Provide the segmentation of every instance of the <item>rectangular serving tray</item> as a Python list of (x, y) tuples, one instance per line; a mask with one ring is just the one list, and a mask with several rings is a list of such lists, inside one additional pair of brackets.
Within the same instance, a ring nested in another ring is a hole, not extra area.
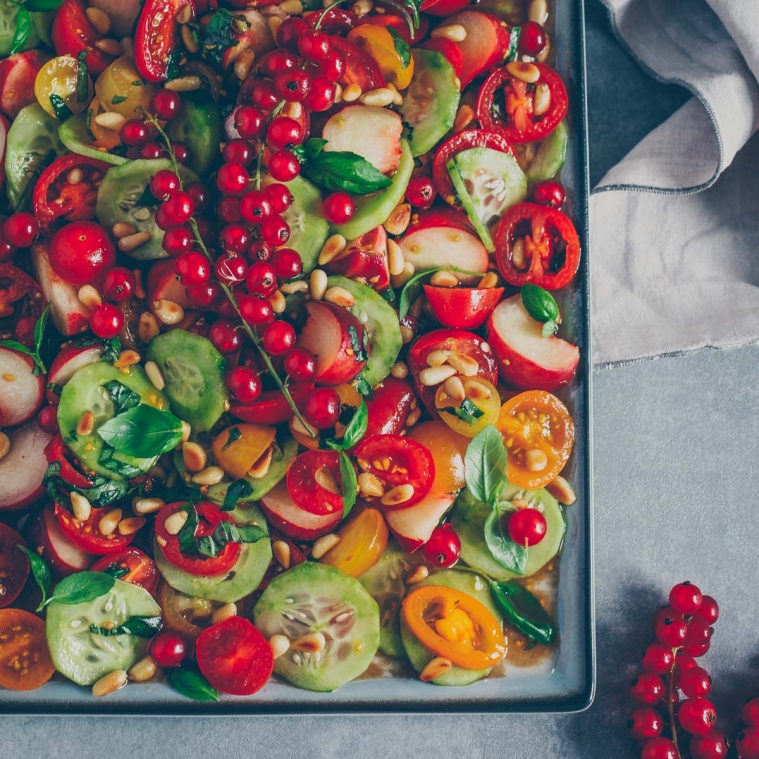
[(0, 714), (133, 715), (267, 715), (292, 714), (436, 713), (576, 712), (591, 705), (595, 690), (595, 648), (593, 560), (591, 355), (588, 205), (589, 200), (584, 8), (583, 0), (554, 0), (555, 20), (552, 44), (556, 52), (556, 66), (566, 84), (570, 100), (569, 123), (570, 131), (569, 150), (562, 176), (568, 194), (568, 212), (575, 223), (583, 246), (581, 264), (574, 289), (559, 297), (567, 337), (581, 347), (581, 363), (573, 385), (559, 393), (574, 415), (576, 431), (571, 480), (578, 495), (577, 502), (566, 509), (567, 531), (560, 565), (557, 606), (559, 648), (551, 666), (509, 671), (506, 677), (490, 677), (465, 687), (436, 687), (411, 678), (384, 677), (353, 681), (333, 693), (311, 693), (273, 679), (261, 692), (247, 698), (223, 696), (220, 702), (197, 703), (179, 695), (164, 683), (133, 684), (105, 698), (94, 698), (89, 690), (57, 678), (36, 691), (22, 692), (0, 689)]

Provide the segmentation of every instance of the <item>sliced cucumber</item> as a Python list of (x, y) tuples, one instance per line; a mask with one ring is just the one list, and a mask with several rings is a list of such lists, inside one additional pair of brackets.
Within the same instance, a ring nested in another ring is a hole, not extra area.
[[(298, 251), (303, 262), (304, 273), (308, 273), (315, 267), (320, 253), (329, 234), (329, 225), (325, 218), (321, 209), (323, 198), (319, 189), (305, 178), (299, 176), (286, 184), (294, 200), (289, 208), (281, 215), (290, 227), (291, 234), (287, 245)], [(266, 175), (261, 184), (265, 187), (275, 181)]]
[(414, 161), (409, 143), (405, 140), (401, 140), (401, 146), (402, 152), (399, 166), (392, 178), (392, 184), (383, 190), (367, 195), (354, 198), (356, 209), (354, 216), (347, 223), (335, 227), (334, 231), (342, 235), (348, 240), (355, 239), (384, 223), (403, 198), (414, 168)]
[[(0, 56), (5, 57), (9, 55), (11, 50), (16, 30), (18, 10), (20, 6), (7, 0), (0, 0)], [(37, 13), (31, 13), (30, 16), (31, 25), (30, 32), (26, 41), (19, 52), (33, 49), (39, 45), (40, 40), (37, 16), (44, 15)]]
[(390, 542), (377, 564), (358, 578), (379, 605), (380, 613), (380, 638), (379, 649), (381, 653), (394, 658), (402, 658), (406, 656), (400, 633), (400, 605), (406, 589), (403, 578), (411, 565), (408, 555), (395, 544)]
[(165, 392), (169, 399), (173, 413), (190, 424), (195, 432), (210, 430), (224, 412), (227, 394), (224, 378), (226, 368), (226, 361), (207, 338), (180, 329), (176, 329), (155, 337), (148, 345), (147, 358), (158, 365), (166, 382)]
[(439, 140), (448, 132), (453, 125), (460, 99), (460, 85), (453, 67), (442, 53), (418, 48), (413, 50), (414, 64), (414, 74), (401, 108), (401, 115), (410, 132), (409, 140), (414, 158), (430, 151)]
[[(66, 443), (85, 467), (111, 479), (124, 479), (119, 474), (102, 466), (99, 462), (104, 440), (97, 434), (97, 429), (114, 416), (115, 409), (109, 393), (103, 386), (112, 381), (118, 382), (140, 395), (142, 402), (164, 410), (169, 408), (169, 400), (156, 389), (140, 366), (129, 367), (126, 373), (105, 362), (99, 362), (81, 367), (66, 384), (61, 392), (57, 415), (59, 427)], [(158, 458), (139, 459), (117, 452), (112, 458), (146, 472)], [(89, 410), (96, 416), (92, 433), (88, 435), (74, 434), (82, 417)]]
[(59, 121), (45, 112), (37, 102), (21, 109), (7, 133), (5, 165), (7, 180), (7, 191), (9, 202), (14, 209), (21, 209), (28, 200), (25, 196), (30, 183), (44, 166), (66, 151), (58, 136)]
[(59, 126), (58, 133), (61, 142), (72, 152), (84, 156), (104, 161), (113, 165), (119, 165), (129, 162), (126, 157), (102, 150), (95, 147), (87, 131), (87, 112), (82, 112), (71, 117)]
[(333, 691), (362, 674), (369, 666), (378, 648), (380, 638), (379, 607), (359, 581), (326, 564), (305, 562), (273, 578), (253, 610), (255, 624), (267, 639), (276, 634), (284, 634), (292, 641), (310, 633), (322, 632), (326, 641), (326, 647), (317, 653), (307, 653), (290, 650), (275, 660), (275, 673), (297, 686), (307, 690), (323, 692)]
[(179, 115), (170, 121), (165, 131), (171, 140), (184, 143), (189, 148), (189, 166), (201, 176), (210, 172), (219, 157), (219, 144), (223, 138), (222, 130), (223, 122), (217, 105), (210, 99), (200, 99), (187, 92), (182, 99), (182, 106)]
[(104, 636), (90, 632), (90, 624), (101, 628), (107, 622), (114, 622), (117, 626), (136, 616), (161, 616), (161, 609), (147, 590), (137, 585), (117, 580), (110, 591), (92, 601), (71, 605), (62, 604), (54, 601), (48, 606), (46, 614), (46, 637), (52, 660), (56, 670), (79, 685), (90, 685), (105, 675), (119, 669), (127, 670), (146, 653), (150, 640), (133, 635)]
[[(451, 570), (442, 570), (434, 573), (425, 580), (417, 584), (414, 588), (425, 586), (444, 586), (466, 593), (482, 603), (501, 624), (503, 617), (492, 602), (487, 580), (470, 572)], [(404, 648), (409, 660), (416, 671), (420, 672), (436, 654), (421, 643), (412, 633), (401, 614), (401, 636)], [(448, 672), (431, 682), (437, 685), (458, 686), (468, 685), (486, 676), (490, 670), (468, 670), (454, 665)]]
[[(167, 560), (159, 544), (154, 541), (154, 557), (159, 570), (165, 581), (173, 588), (189, 596), (227, 603), (234, 603), (253, 592), (260, 584), (272, 559), (271, 543), (267, 537), (255, 543), (242, 544), (239, 559), (230, 571), (223, 575), (213, 577), (193, 575), (176, 567)], [(250, 505), (246, 510), (246, 519), (248, 524), (255, 524), (268, 532), (265, 519), (256, 506)]]
[[(99, 188), (96, 209), (96, 215), (99, 222), (109, 230), (118, 222), (128, 223), (139, 231), (151, 233), (151, 239), (127, 254), (137, 260), (153, 260), (169, 256), (162, 248), (163, 231), (156, 225), (154, 216), (157, 205), (150, 195), (146, 204), (146, 188), (151, 179), (160, 169), (173, 169), (169, 159), (146, 160), (140, 159), (116, 166), (107, 171)], [(190, 170), (185, 167), (180, 167), (180, 176), (183, 182), (197, 181), (197, 176)]]
[[(504, 581), (521, 577), (501, 566), (488, 551), (484, 538), (484, 523), (490, 512), (490, 507), (477, 501), (469, 494), (468, 490), (464, 490), (455, 503), (451, 521), (461, 541), (461, 558), (467, 564), (499, 581)], [(508, 484), (502, 493), (501, 500), (510, 500), (520, 493), (524, 493), (523, 498), (530, 504), (533, 500), (543, 507), (543, 514), (547, 523), (547, 534), (540, 543), (529, 549), (525, 577), (535, 574), (560, 552), (566, 528), (566, 523), (563, 511), (558, 502), (544, 489), (533, 491), (525, 491)]]
[(355, 304), (349, 309), (364, 325), (368, 333), (370, 346), (369, 357), (362, 375), (369, 384), (373, 387), (387, 377), (400, 352), (403, 344), (398, 316), (392, 306), (370, 287), (341, 276), (333, 276), (328, 279), (328, 287), (337, 286), (344, 288), (354, 296)]
[(447, 169), (459, 201), (466, 213), (487, 251), (491, 253), (495, 251), (495, 247), (490, 234), (487, 228), (480, 218), (471, 196), (470, 195), (460, 170), (455, 161), (452, 160), (447, 163)]
[(37, 12), (31, 13), (32, 25), (39, 36), (40, 41), (49, 48), (54, 49), (51, 36), (53, 23), (56, 15), (56, 10), (51, 11)]
[(562, 169), (566, 160), (569, 132), (563, 120), (543, 141), (535, 158), (530, 165), (527, 172), (527, 178), (531, 184), (554, 178)]

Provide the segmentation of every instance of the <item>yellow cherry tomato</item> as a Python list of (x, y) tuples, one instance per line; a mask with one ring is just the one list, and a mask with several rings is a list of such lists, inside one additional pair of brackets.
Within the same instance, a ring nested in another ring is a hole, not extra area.
[(388, 529), (381, 513), (376, 509), (366, 508), (355, 516), (341, 528), (338, 534), (341, 540), (321, 558), (321, 562), (332, 565), (351, 577), (359, 577), (377, 563), (387, 545), (388, 537)]
[(54, 116), (63, 121), (71, 114), (79, 113), (87, 108), (92, 98), (93, 88), (89, 76), (86, 77), (86, 89), (82, 92), (79, 88), (80, 63), (74, 56), (65, 55), (51, 59), (41, 68), (36, 77), (34, 87), (35, 96), (40, 105), (49, 115)]
[[(478, 377), (454, 377), (450, 380), (458, 380), (462, 385), (451, 396), (452, 385), (459, 385), (448, 381), (439, 387), (435, 396), (435, 405), (443, 422), (455, 432), (469, 438), (476, 436), (481, 430), (497, 421), (501, 408), (500, 397), (496, 388), (490, 382)], [(461, 389), (466, 396), (461, 399)]]
[(275, 438), (276, 429), (249, 423), (239, 423), (229, 427), (217, 435), (212, 444), (212, 451), (217, 464), (233, 479), (242, 479), (268, 451)]
[(406, 89), (410, 84), (414, 70), (414, 60), (407, 45), (403, 46), (402, 37), (398, 43), (405, 54), (399, 53), (395, 40), (386, 27), (367, 24), (354, 28), (348, 36), (348, 40), (366, 51), (378, 64), (387, 82), (392, 84), (399, 90)]
[(121, 144), (121, 140), (119, 132), (114, 130), (105, 128), (96, 123), (96, 117), (106, 111), (96, 96), (92, 101), (85, 117), (89, 132), (95, 139), (93, 145), (104, 152), (109, 151)]
[(455, 493), (465, 486), (465, 474), (464, 457), (469, 442), (468, 438), (455, 432), (442, 421), (435, 420), (415, 425), (409, 430), (408, 437), (424, 445), (431, 453), (435, 462), (435, 475), (431, 489), (431, 493)]
[(148, 109), (150, 100), (156, 89), (153, 85), (144, 81), (134, 66), (134, 61), (125, 57), (121, 57), (108, 66), (100, 75), (95, 83), (95, 92), (105, 110), (121, 114), (126, 119), (139, 118), (142, 114), (141, 108)]

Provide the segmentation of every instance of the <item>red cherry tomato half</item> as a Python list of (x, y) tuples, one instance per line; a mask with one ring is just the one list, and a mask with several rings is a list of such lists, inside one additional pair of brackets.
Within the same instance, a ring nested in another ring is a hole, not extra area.
[(411, 383), (408, 379), (395, 378), (391, 375), (383, 380), (378, 386), (374, 387), (372, 397), (365, 399), (368, 417), (365, 437), (386, 434), (400, 434), (406, 425), (408, 417), (415, 407), (416, 396)]
[[(293, 416), (293, 412), (284, 396), (280, 390), (263, 391), (256, 402), (245, 404), (233, 403), (230, 410), (233, 415), (242, 420), (265, 425), (277, 424), (288, 421)], [(290, 393), (296, 404), (301, 406), (315, 386), (311, 382), (303, 384), (294, 384), (289, 387)]]
[(203, 631), (196, 643), (196, 656), (200, 670), (212, 686), (221, 692), (236, 695), (250, 695), (260, 690), (266, 683), (273, 672), (274, 662), (272, 651), (268, 642), (261, 633), (252, 623), (241, 617), (234, 616), (210, 627)]
[[(156, 516), (155, 527), (155, 535), (166, 543), (160, 546), (166, 558), (171, 564), (184, 571), (197, 576), (217, 576), (230, 571), (239, 558), (242, 546), (238, 543), (227, 543), (217, 557), (206, 558), (182, 553), (177, 535), (171, 535), (165, 528), (166, 519), (180, 510), (186, 502), (182, 501), (168, 504), (161, 509)], [(195, 533), (196, 538), (210, 535), (221, 521), (232, 522), (231, 517), (220, 511), (218, 507), (210, 503), (202, 502), (196, 505), (199, 523)]]
[(396, 509), (408, 508), (420, 502), (429, 492), (435, 477), (435, 466), (433, 456), (425, 446), (415, 440), (399, 435), (374, 435), (364, 439), (355, 452), (360, 468), (378, 477), (384, 483), (386, 493), (392, 488), (407, 484), (413, 486), (413, 495), (399, 504), (383, 505), (383, 508)]
[(479, 327), (484, 323), (499, 301), (504, 291), (503, 287), (485, 288), (449, 288), (424, 285), (424, 290), (429, 303), (439, 322), (446, 327), (469, 329), (474, 329)]
[(363, 92), (373, 89), (385, 87), (385, 80), (376, 61), (367, 53), (356, 45), (341, 37), (331, 37), (332, 47), (342, 53), (346, 62), (346, 72), (339, 81), (343, 87), (353, 83), (358, 84)]
[(66, 455), (67, 449), (60, 434), (56, 434), (50, 441), (45, 449), (45, 453), (48, 463), (53, 464), (58, 464), (60, 467), (58, 474), (64, 482), (73, 487), (85, 490), (94, 486), (94, 481), (83, 474), (69, 461)]
[(13, 603), (23, 588), (30, 570), (30, 563), (28, 557), (19, 547), (27, 544), (17, 531), (0, 522), (0, 608), (6, 607)]
[(117, 554), (107, 556), (99, 560), (92, 566), (91, 571), (108, 573), (120, 580), (144, 587), (152, 595), (156, 595), (159, 578), (159, 574), (155, 562), (140, 549), (131, 546)]
[(179, 47), (179, 24), (175, 16), (184, 5), (192, 4), (191, 0), (147, 0), (143, 6), (138, 19), (134, 40), (136, 68), (147, 81), (160, 82), (168, 78), (171, 56)]
[[(94, 218), (98, 189), (105, 173), (110, 167), (108, 163), (71, 153), (57, 159), (42, 172), (36, 185), (33, 198), (34, 212), (43, 232), (47, 232), (57, 224), (71, 221), (90, 220)], [(67, 181), (69, 173), (76, 168), (83, 173), (83, 178), (73, 184)]]
[(126, 548), (136, 535), (122, 535), (116, 530), (108, 535), (104, 535), (99, 528), (99, 521), (115, 507), (93, 508), (88, 519), (82, 521), (75, 519), (74, 515), (62, 506), (60, 502), (55, 503), (55, 515), (62, 530), (72, 543), (85, 552), (97, 555), (113, 554)]
[[(529, 283), (551, 290), (560, 289), (568, 284), (577, 271), (580, 258), (580, 241), (572, 221), (559, 210), (531, 203), (521, 203), (509, 209), (498, 224), (494, 238), (498, 268), (504, 278), (509, 284), (519, 287)], [(514, 261), (514, 245), (517, 240), (523, 240), (523, 257), (519, 261)]]
[(104, 37), (90, 23), (85, 13), (86, 6), (83, 0), (65, 0), (56, 12), (51, 33), (52, 42), (56, 52), (59, 56), (70, 55), (76, 58), (81, 51), (87, 50), (86, 64), (89, 74), (94, 78), (116, 59), (107, 54), (94, 45)]
[(298, 506), (307, 512), (318, 515), (326, 515), (343, 511), (344, 505), (341, 489), (340, 460), (337, 451), (309, 450), (299, 455), (288, 468), (286, 482), (289, 495)]
[(0, 320), (14, 315), (15, 304), (28, 296), (31, 307), (32, 315), (39, 316), (42, 310), (43, 299), (38, 285), (28, 274), (10, 263), (0, 263)]
[(422, 39), (425, 37), (429, 28), (429, 23), (426, 17), (422, 15), (419, 20), (419, 28), (415, 29), (412, 37), (407, 20), (403, 16), (392, 13), (384, 13), (380, 15), (371, 14), (361, 17), (356, 23), (356, 27), (367, 24), (379, 26), (391, 27), (409, 44)]
[[(503, 135), (513, 143), (523, 143), (542, 139), (552, 132), (565, 116), (568, 106), (568, 96), (561, 77), (551, 68), (541, 63), (534, 63), (540, 73), (540, 79), (535, 83), (528, 83), (513, 76), (506, 67), (497, 69), (490, 74), (483, 84), (479, 92), (476, 107), (477, 117), (483, 129), (494, 131)], [(534, 112), (534, 102), (536, 87), (541, 83), (546, 84), (550, 91), (551, 99), (548, 111), (538, 117)]]

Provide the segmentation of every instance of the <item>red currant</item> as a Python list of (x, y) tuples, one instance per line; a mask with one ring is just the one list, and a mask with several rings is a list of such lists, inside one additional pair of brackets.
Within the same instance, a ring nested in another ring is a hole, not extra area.
[(309, 27), (303, 19), (299, 17), (289, 17), (284, 20), (277, 30), (276, 35), (276, 39), (277, 45), (281, 48), (285, 48), (295, 51), (297, 48), (297, 41), (300, 36), (308, 31)]
[(311, 84), (311, 76), (305, 71), (298, 69), (291, 69), (278, 72), (274, 77), (274, 91), (278, 100), (283, 99), (289, 102), (302, 102), (307, 96), (310, 90)]
[(238, 304), (242, 318), (245, 322), (254, 326), (262, 325), (272, 322), (274, 318), (274, 314), (271, 305), (269, 301), (252, 295), (243, 295), (238, 298)]
[(437, 195), (437, 192), (431, 178), (423, 174), (414, 174), (408, 184), (405, 195), (408, 202), (417, 209), (425, 210), (431, 207)]
[(184, 224), (190, 220), (194, 213), (194, 203), (190, 195), (186, 192), (177, 190), (166, 199), (162, 204), (161, 209), (167, 222), (172, 226), (178, 226)]
[(273, 294), (277, 287), (277, 282), (276, 271), (272, 265), (263, 261), (257, 261), (250, 266), (246, 275), (246, 282), (247, 288), (250, 294), (265, 298)]
[(710, 643), (708, 642), (704, 644), (690, 644), (686, 641), (682, 648), (682, 651), (695, 658), (700, 658), (707, 654), (710, 648)]
[(228, 141), (223, 149), (222, 154), (224, 161), (228, 163), (237, 163), (249, 168), (256, 156), (252, 145), (247, 139), (238, 138)]
[(738, 735), (736, 739), (736, 748), (741, 759), (759, 759), (759, 728), (751, 726), (743, 729)]
[[(257, 107), (266, 112), (273, 110), (278, 104), (281, 98), (275, 90), (273, 82), (267, 79), (257, 82), (252, 89), (251, 96), (254, 103)], [(240, 132), (241, 137), (245, 135)]]
[(186, 292), (189, 303), (193, 308), (208, 309), (220, 301), (222, 292), (217, 282), (209, 282), (207, 284), (186, 288)]
[(110, 300), (117, 301), (126, 300), (133, 294), (136, 284), (135, 277), (129, 269), (117, 266), (109, 269), (103, 281), (102, 290), (104, 297)]
[(124, 122), (121, 128), (120, 133), (121, 140), (128, 146), (137, 146), (141, 145), (149, 140), (151, 135), (148, 125), (137, 119), (131, 119)]
[(188, 147), (183, 142), (173, 142), (171, 145), (176, 161), (180, 164), (184, 165), (188, 163), (190, 158), (190, 152)]
[(700, 607), (694, 612), (695, 616), (703, 617), (711, 626), (719, 619), (719, 607), (717, 601), (712, 597), (704, 594)]
[(278, 320), (268, 326), (265, 330), (262, 337), (263, 346), (270, 355), (282, 355), (286, 353), (293, 347), (296, 337), (296, 332), (292, 325), (284, 321)]
[(57, 417), (57, 407), (52, 405), (45, 405), (39, 412), (37, 416), (37, 423), (41, 430), (51, 435), (55, 434), (59, 431), (59, 427)]
[(203, 183), (198, 181), (189, 183), (185, 187), (185, 191), (192, 197), (195, 207), (195, 213), (202, 213), (206, 211), (210, 204), (210, 193), (208, 187)]
[(225, 251), (242, 255), (247, 249), (250, 243), (250, 234), (247, 228), (241, 224), (231, 224), (225, 226), (219, 231), (218, 242), (221, 249)]
[(275, 270), (278, 279), (287, 281), (296, 278), (302, 273), (303, 269), (302, 259), (299, 253), (293, 249), (289, 248), (282, 248), (275, 251), (271, 259), (271, 263)]
[(518, 44), (518, 49), (522, 54), (532, 57), (536, 57), (541, 53), (545, 46), (546, 42), (546, 37), (544, 29), (539, 23), (532, 21), (528, 21), (522, 24)]
[(750, 700), (745, 704), (741, 712), (741, 717), (745, 724), (755, 727), (759, 727), (759, 697)]
[(706, 670), (700, 667), (694, 667), (685, 672), (680, 679), (679, 683), (679, 687), (687, 697), (707, 696), (711, 692), (712, 684), (711, 678)]
[(680, 705), (678, 713), (678, 717), (681, 727), (686, 731), (692, 734), (704, 734), (711, 730), (717, 718), (716, 710), (711, 702), (705, 698), (701, 697), (685, 699)]
[(680, 616), (665, 616), (657, 622), (655, 632), (657, 640), (664, 645), (671, 648), (676, 648), (683, 645), (687, 636), (687, 624)]
[(692, 736), (689, 746), (692, 759), (721, 759), (728, 756), (728, 747), (723, 732), (713, 729), (703, 735), (696, 735)]
[(546, 180), (535, 185), (532, 191), (533, 200), (538, 204), (560, 209), (566, 198), (565, 190), (561, 184), (554, 180)]
[(298, 62), (297, 58), (291, 51), (284, 49), (277, 49), (266, 55), (263, 60), (263, 66), (266, 72), (270, 76), (274, 76), (277, 72), (295, 68)]
[(0, 262), (4, 262), (13, 258), (17, 251), (17, 249), (7, 241), (0, 230)]
[(164, 150), (163, 146), (156, 142), (151, 141), (141, 145), (138, 152), (139, 158), (149, 160), (156, 160), (164, 157)]
[(291, 151), (284, 149), (279, 149), (270, 156), (267, 168), (270, 175), (278, 182), (289, 182), (296, 178), (300, 172), (300, 164), (297, 158)]
[(252, 106), (241, 106), (235, 111), (234, 120), (234, 126), (241, 138), (251, 140), (261, 136), (263, 132), (266, 120), (264, 114), (258, 109)]
[(18, 248), (26, 248), (30, 247), (39, 233), (39, 225), (36, 219), (32, 214), (23, 212), (16, 212), (9, 217), (2, 225), (2, 231), (4, 238), (9, 244)]
[(345, 192), (333, 192), (325, 198), (322, 204), (322, 211), (326, 219), (331, 223), (336, 225), (343, 224), (350, 220), (355, 213), (356, 207), (354, 202), (350, 195)]
[(270, 261), (272, 254), (272, 247), (266, 242), (260, 239), (256, 239), (252, 241), (247, 253), (248, 257), (253, 261)]
[(149, 106), (150, 110), (159, 120), (168, 121), (172, 119), (178, 115), (181, 108), (182, 103), (180, 95), (175, 91), (164, 89), (159, 89), (152, 95)]
[(294, 383), (307, 382), (313, 379), (317, 369), (316, 358), (311, 352), (303, 348), (295, 347), (284, 357), (284, 370)]
[(150, 190), (152, 195), (159, 200), (165, 200), (173, 193), (179, 189), (180, 184), (179, 179), (173, 171), (166, 169), (162, 169), (157, 172), (150, 181)]
[(319, 30), (310, 30), (300, 35), (297, 41), (297, 47), (299, 52), (304, 58), (317, 63), (324, 61), (331, 51), (331, 43), (328, 35)]
[(222, 194), (229, 195), (237, 195), (242, 193), (247, 189), (249, 181), (249, 177), (246, 167), (240, 163), (225, 163), (218, 169), (216, 180), (217, 187)]
[(233, 322), (226, 319), (218, 319), (211, 327), (209, 333), (209, 338), (215, 347), (223, 354), (231, 354), (242, 348), (243, 338)]
[(176, 270), (183, 283), (187, 287), (191, 287), (205, 284), (209, 281), (211, 274), (211, 265), (207, 258), (201, 253), (196, 251), (188, 251), (180, 255), (176, 260)]
[(309, 109), (316, 112), (322, 112), (331, 108), (335, 101), (336, 93), (334, 83), (328, 77), (318, 76), (311, 81), (311, 88), (305, 102)]
[(281, 216), (275, 215), (264, 220), (260, 226), (260, 235), (263, 240), (273, 247), (278, 247), (287, 243), (290, 236), (290, 227)]
[(226, 223), (240, 222), (243, 218), (241, 212), (241, 199), (234, 196), (225, 196), (218, 201), (216, 208), (217, 214), (221, 220)]
[(461, 542), (458, 535), (452, 525), (446, 524), (436, 528), (427, 542), (424, 546), (423, 551), (426, 560), (434, 566), (442, 568), (449, 568), (455, 565), (460, 558)]
[(233, 288), (244, 281), (247, 273), (248, 264), (246, 259), (233, 253), (229, 252), (219, 257), (215, 262), (214, 269), (217, 279), (222, 283)]
[(271, 201), (267, 193), (259, 190), (252, 190), (247, 192), (241, 197), (239, 210), (242, 217), (245, 221), (251, 224), (258, 224), (272, 215), (273, 209)]
[(674, 655), (671, 649), (658, 643), (653, 643), (647, 648), (642, 662), (644, 670), (657, 674), (663, 674), (670, 671), (674, 662)]
[(150, 650), (150, 654), (158, 666), (165, 669), (178, 667), (186, 658), (188, 651), (188, 644), (184, 637), (173, 631), (168, 630), (155, 636), (151, 643)]
[(92, 310), (89, 319), (89, 324), (90, 328), (95, 335), (103, 339), (111, 339), (117, 336), (123, 327), (124, 323), (124, 318), (122, 313), (116, 306), (106, 303), (101, 303)]
[(675, 669), (675, 683), (679, 685), (679, 683), (685, 672), (693, 668), (698, 667), (698, 664), (692, 656), (686, 654), (681, 651), (678, 651), (676, 656)]
[(190, 230), (185, 226), (176, 226), (165, 231), (162, 241), (162, 247), (170, 256), (175, 257), (189, 250), (192, 246), (194, 239)]
[(676, 746), (671, 740), (661, 737), (657, 737), (647, 741), (642, 748), (641, 759), (679, 759), (680, 756)]
[(262, 389), (262, 384), (258, 373), (252, 368), (245, 366), (239, 366), (227, 373), (226, 380), (226, 386), (240, 403), (251, 403), (257, 400), (261, 393)]
[(266, 186), (264, 192), (270, 203), (272, 211), (277, 214), (281, 214), (287, 211), (293, 201), (292, 195), (286, 185), (279, 183), (273, 183)]
[(541, 512), (533, 508), (522, 508), (513, 513), (509, 520), (508, 527), (509, 534), (512, 540), (519, 545), (525, 547), (530, 547), (539, 544), (545, 537), (547, 530), (547, 523), (545, 518)]
[(304, 137), (303, 128), (299, 122), (289, 117), (281, 116), (271, 120), (267, 133), (267, 141), (275, 149), (287, 148), (292, 149), (292, 147), (301, 143)]
[(336, 82), (342, 78), (346, 70), (346, 63), (345, 58), (339, 50), (333, 49), (320, 64), (319, 71), (321, 75), (331, 82)]
[(701, 617), (697, 616), (693, 616), (687, 623), (687, 628), (686, 645), (695, 646), (702, 646), (710, 643), (712, 632), (711, 628), (708, 622)]
[(644, 705), (653, 705), (661, 701), (665, 693), (665, 686), (662, 678), (658, 675), (651, 673), (642, 673), (631, 682), (630, 693), (632, 698), (637, 704)]
[(702, 599), (702, 594), (699, 588), (687, 581), (673, 587), (669, 595), (670, 606), (677, 612), (683, 615), (691, 615), (695, 613), (701, 605)]
[(662, 733), (664, 725), (661, 715), (656, 709), (644, 706), (634, 709), (631, 713), (627, 723), (628, 728), (633, 738), (637, 740), (644, 740), (657, 737)]
[(305, 403), (304, 414), (307, 420), (318, 429), (327, 429), (333, 427), (338, 421), (340, 414), (340, 397), (336, 391), (330, 387), (318, 387), (307, 398)]

